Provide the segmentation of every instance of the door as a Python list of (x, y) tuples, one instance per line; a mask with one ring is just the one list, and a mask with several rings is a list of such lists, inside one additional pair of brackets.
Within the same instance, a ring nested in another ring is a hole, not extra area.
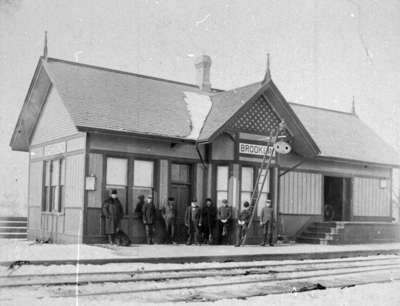
[(184, 224), (184, 220), (186, 208), (190, 202), (190, 189), (188, 185), (173, 184), (171, 187), (171, 196), (175, 198), (176, 203), (177, 207), (176, 233), (176, 238), (177, 242), (185, 242), (187, 237), (186, 229)]
[(186, 208), (190, 204), (191, 200), (191, 180), (192, 176), (191, 171), (191, 165), (187, 164), (183, 164), (171, 163), (171, 185), (170, 196), (174, 197), (177, 207), (176, 239), (179, 242), (183, 242), (187, 239), (187, 234), (186, 229), (184, 225), (184, 219)]

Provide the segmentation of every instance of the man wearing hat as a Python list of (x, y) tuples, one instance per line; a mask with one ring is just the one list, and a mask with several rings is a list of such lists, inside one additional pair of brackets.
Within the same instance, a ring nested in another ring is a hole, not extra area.
[(273, 224), (273, 209), (271, 204), (272, 204), (270, 199), (267, 199), (264, 206), (261, 211), (260, 222), (260, 226), (262, 226), (263, 230), (263, 240), (261, 244), (259, 245), (264, 246), (268, 243), (271, 246), (273, 246), (272, 228)]
[(112, 190), (111, 195), (109, 198), (105, 200), (102, 210), (103, 214), (105, 218), (105, 233), (108, 237), (109, 244), (111, 244), (115, 241), (113, 241), (115, 233), (119, 230), (120, 225), (120, 221), (123, 216), (123, 209), (121, 203), (117, 197), (117, 190)]
[(238, 217), (237, 233), (237, 237), (235, 246), (238, 247), (240, 246), (244, 237), (246, 233), (249, 222), (251, 217), (252, 211), (250, 208), (249, 202), (245, 201), (243, 204), (243, 207)]
[(153, 236), (155, 217), (155, 207), (153, 203), (153, 200), (152, 195), (148, 195), (146, 199), (146, 201), (143, 205), (142, 210), (142, 217), (143, 223), (145, 227), (146, 237), (147, 244), (153, 244)]
[(193, 241), (197, 246), (199, 243), (199, 238), (201, 223), (201, 211), (199, 206), (196, 200), (192, 201), (190, 206), (187, 206), (185, 213), (185, 226), (187, 227), (188, 233), (188, 238), (186, 243), (187, 245), (191, 245)]
[(165, 222), (167, 233), (167, 242), (170, 243), (176, 244), (175, 239), (175, 227), (177, 211), (176, 208), (175, 200), (173, 197), (169, 197), (167, 202), (165, 206), (163, 207), (161, 212), (163, 218)]
[(226, 199), (223, 199), (222, 202), (223, 205), (218, 209), (218, 217), (220, 229), (222, 229), (221, 238), (221, 243), (225, 242), (228, 243), (229, 241), (229, 232), (230, 224), (232, 216), (232, 207), (231, 207)]

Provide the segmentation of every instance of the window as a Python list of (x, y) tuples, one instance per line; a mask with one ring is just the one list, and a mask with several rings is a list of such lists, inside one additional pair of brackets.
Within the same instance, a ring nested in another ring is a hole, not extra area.
[(106, 159), (107, 164), (106, 165), (106, 187), (107, 195), (110, 194), (113, 189), (117, 190), (117, 195), (123, 207), (126, 214), (127, 192), (127, 183), (128, 163), (128, 159), (124, 158), (118, 158), (110, 157)]
[(42, 204), (42, 211), (53, 212), (51, 211), (61, 212), (64, 206), (65, 196), (64, 192), (65, 176), (65, 159), (57, 159), (55, 160), (51, 160), (45, 161), (45, 167), (44, 179), (45, 183)]
[[(257, 215), (260, 216), (262, 208), (265, 206), (265, 203), (268, 197), (270, 184), (269, 185), (270, 177), (269, 172), (268, 175), (265, 181), (265, 183), (260, 196), (257, 209)], [(261, 186), (263, 178), (268, 173), (266, 172), (270, 170), (263, 170), (263, 172), (260, 178), (260, 183), (259, 181), (260, 186)]]
[(228, 187), (229, 167), (227, 166), (218, 166), (217, 169), (217, 185), (216, 189), (217, 197), (217, 205), (218, 207), (222, 205), (222, 200), (227, 199), (228, 199)]
[(246, 201), (248, 201), (251, 205), (251, 196), (253, 191), (254, 185), (254, 171), (253, 167), (242, 167), (241, 180), (241, 195), (240, 197), (241, 201), (241, 205)]
[(138, 160), (134, 160), (133, 167), (133, 188), (132, 186), (133, 194), (133, 201), (131, 201), (134, 206), (132, 211), (134, 211), (137, 202), (137, 198), (142, 195), (146, 196), (153, 193), (154, 181), (154, 162), (150, 161)]
[(128, 161), (127, 159), (119, 158), (107, 158), (107, 165), (106, 184), (109, 186), (126, 186), (127, 184), (127, 165)]

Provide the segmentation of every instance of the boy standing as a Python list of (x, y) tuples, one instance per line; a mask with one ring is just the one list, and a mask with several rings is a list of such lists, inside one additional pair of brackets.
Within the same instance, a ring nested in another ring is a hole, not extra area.
[(222, 228), (221, 238), (221, 242), (225, 242), (224, 241), (228, 242), (229, 240), (229, 227), (232, 216), (232, 207), (229, 206), (228, 202), (225, 198), (222, 202), (223, 205), (218, 209), (218, 217), (220, 228), (221, 229)]
[(260, 224), (263, 228), (263, 240), (261, 244), (259, 245), (264, 246), (265, 246), (268, 242), (270, 246), (273, 246), (272, 234), (273, 218), (273, 209), (271, 205), (271, 200), (267, 199), (265, 205), (262, 210), (261, 213), (260, 220)]
[(167, 242), (170, 243), (176, 244), (175, 239), (175, 232), (176, 212), (177, 214), (175, 200), (173, 197), (169, 197), (167, 203), (162, 209), (162, 215), (165, 222), (167, 233)]
[(197, 201), (193, 201), (190, 206), (189, 205), (186, 209), (185, 216), (185, 226), (187, 227), (188, 233), (188, 239), (186, 243), (186, 245), (191, 245), (193, 241), (197, 246), (199, 243), (199, 230), (201, 226), (201, 211), (198, 205)]
[(251, 216), (251, 211), (250, 206), (248, 201), (247, 201), (243, 203), (243, 208), (240, 213), (238, 217), (237, 236), (236, 242), (235, 246), (238, 247), (240, 246), (246, 233), (247, 229)]
[(155, 207), (153, 203), (152, 195), (148, 195), (146, 201), (143, 205), (142, 210), (142, 217), (143, 223), (145, 227), (146, 237), (147, 244), (153, 244), (153, 233), (154, 229), (155, 213)]

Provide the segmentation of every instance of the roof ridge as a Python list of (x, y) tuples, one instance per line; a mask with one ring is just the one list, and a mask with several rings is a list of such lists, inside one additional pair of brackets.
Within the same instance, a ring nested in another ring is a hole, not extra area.
[[(77, 66), (85, 67), (95, 69), (116, 73), (129, 75), (159, 81), (176, 84), (181, 85), (188, 86), (199, 89), (200, 90), (198, 86), (194, 84), (187, 83), (158, 77), (147, 75), (140, 74), (127, 71), (114, 69), (100, 66), (82, 63), (69, 61), (67, 60), (56, 58), (48, 57), (47, 62), (51, 61), (54, 62), (59, 62), (72, 65)], [(211, 90), (215, 91), (214, 93), (224, 92), (224, 90), (215, 88), (211, 88)]]
[(355, 117), (359, 118), (358, 117), (357, 115), (351, 112), (349, 112), (338, 110), (328, 108), (320, 107), (312, 105), (303, 104), (294, 102), (288, 102), (290, 106), (291, 105), (298, 105), (296, 106), (311, 108), (326, 111), (332, 112), (349, 115)]
[(247, 87), (253, 86), (259, 84), (257, 85), (261, 85), (261, 82), (253, 82), (255, 83), (251, 83), (243, 86), (237, 87), (227, 90), (221, 90), (221, 91), (214, 94), (213, 96), (214, 96), (225, 93), (234, 92), (235, 90), (239, 90), (243, 89)]

